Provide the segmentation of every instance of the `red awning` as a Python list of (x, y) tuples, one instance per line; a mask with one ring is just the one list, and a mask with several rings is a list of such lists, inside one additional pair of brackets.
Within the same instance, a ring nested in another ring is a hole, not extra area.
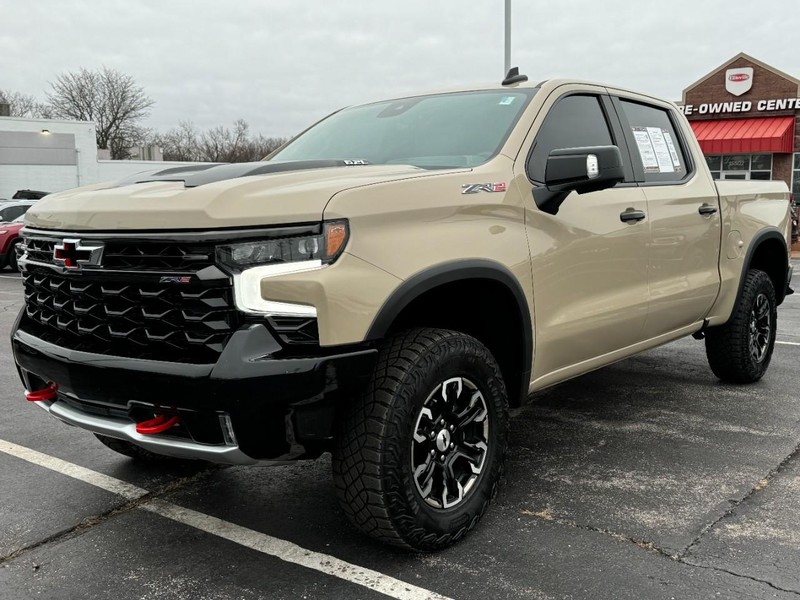
[(774, 117), (772, 118), (756, 118), (692, 121), (691, 125), (704, 153), (709, 154), (757, 153), (763, 152), (792, 153), (794, 148), (794, 117)]

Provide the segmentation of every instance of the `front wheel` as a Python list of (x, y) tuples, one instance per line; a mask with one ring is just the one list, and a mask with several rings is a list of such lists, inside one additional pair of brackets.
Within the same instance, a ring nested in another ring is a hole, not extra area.
[(505, 454), (508, 425), (508, 403), (504, 384), (498, 365), (486, 347), (477, 340), (460, 332), (438, 329), (415, 329), (390, 338), (382, 348), (373, 377), (364, 394), (350, 405), (341, 421), (333, 461), (333, 470), (338, 498), (350, 521), (363, 532), (383, 542), (407, 549), (427, 551), (439, 549), (458, 541), (477, 524), (497, 490)]
[(706, 352), (709, 364), (715, 375), (723, 381), (742, 383), (751, 383), (761, 379), (769, 366), (775, 343), (777, 319), (777, 300), (772, 282), (767, 273), (754, 269), (747, 272), (740, 297), (728, 322), (721, 326), (708, 329), (706, 333)]

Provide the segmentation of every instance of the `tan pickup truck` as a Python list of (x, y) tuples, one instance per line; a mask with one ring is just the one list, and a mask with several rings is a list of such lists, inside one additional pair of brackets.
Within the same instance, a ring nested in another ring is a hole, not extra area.
[(28, 212), (19, 257), (27, 302), (13, 330), (12, 345), (28, 399), (61, 420), (94, 433), (110, 448), (143, 461), (169, 457), (233, 464), (282, 464), (331, 452), (336, 490), (347, 515), (360, 530), (395, 546), (430, 551), (457, 541), (475, 526), (498, 488), (506, 446), (508, 409), (547, 387), (684, 336), (704, 337), (711, 371), (725, 381), (748, 383), (765, 375), (775, 342), (777, 307), (791, 290), (789, 192), (782, 182), (714, 182), (688, 123), (672, 103), (621, 89), (563, 79), (529, 84), (525, 77), (511, 72), (505, 82), (348, 107), (317, 123), (260, 163), (179, 167), (47, 196)]

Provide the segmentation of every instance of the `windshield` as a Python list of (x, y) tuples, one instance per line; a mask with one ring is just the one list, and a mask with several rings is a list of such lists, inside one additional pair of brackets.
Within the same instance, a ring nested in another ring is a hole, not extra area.
[(470, 167), (485, 162), (499, 151), (536, 89), (519, 89), (442, 94), (408, 98), (348, 108), (329, 116), (292, 141), (269, 160), (276, 161), (331, 159), (365, 161), (371, 164), (408, 164), (425, 168)]

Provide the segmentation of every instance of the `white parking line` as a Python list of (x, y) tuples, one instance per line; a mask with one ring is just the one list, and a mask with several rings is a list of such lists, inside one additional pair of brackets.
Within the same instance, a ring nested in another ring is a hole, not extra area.
[(0, 439), (0, 451), (13, 456), (71, 477), (121, 496), (129, 500), (135, 500), (147, 494), (148, 491), (123, 481), (40, 452)]
[(775, 343), (777, 344), (795, 346), (800, 346), (800, 342), (777, 341), (776, 341)]
[[(383, 574), (336, 558), (332, 556), (306, 549), (291, 542), (253, 530), (159, 499), (151, 499), (142, 503), (139, 508), (282, 560), (326, 574), (372, 590), (398, 600), (450, 600), (444, 596)], [(4, 453), (73, 478), (116, 494), (130, 500), (142, 498), (148, 491), (126, 482), (34, 450), (0, 439), (0, 452)]]
[(4, 275), (0, 275), (0, 278), (7, 279), (18, 280), (22, 279), (18, 276), (12, 276)]

